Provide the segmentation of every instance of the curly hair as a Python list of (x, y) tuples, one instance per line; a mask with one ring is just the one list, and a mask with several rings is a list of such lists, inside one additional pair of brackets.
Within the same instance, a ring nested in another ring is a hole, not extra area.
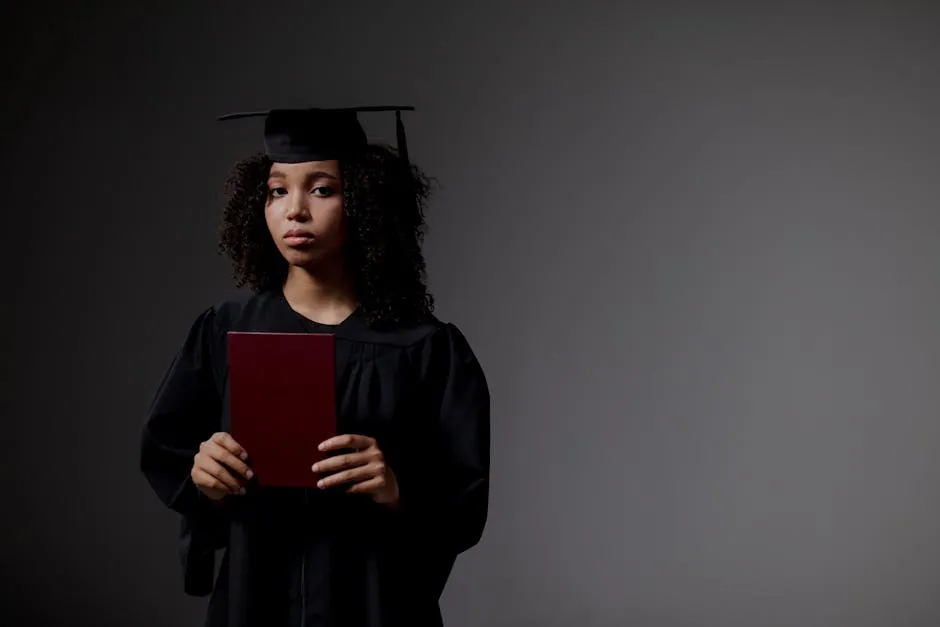
[[(424, 214), (431, 191), (430, 181), (420, 169), (404, 161), (391, 148), (371, 144), (352, 158), (340, 161), (343, 184), (343, 199), (349, 234), (345, 247), (345, 261), (353, 277), (357, 298), (369, 324), (375, 326), (416, 324), (429, 318), (434, 310), (434, 300), (427, 287), (425, 262), (421, 248), (426, 230)], [(262, 153), (237, 162), (224, 186), (225, 202), (218, 249), (232, 260), (236, 287), (248, 286), (256, 292), (280, 288), (287, 275), (287, 263), (280, 254), (268, 230), (264, 213), (268, 193), (267, 180), (272, 161)]]

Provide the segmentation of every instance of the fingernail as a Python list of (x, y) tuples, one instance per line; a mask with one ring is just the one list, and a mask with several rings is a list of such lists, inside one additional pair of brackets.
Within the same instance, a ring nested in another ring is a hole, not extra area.
[(321, 443), (318, 447), (318, 450), (323, 451), (325, 448), (325, 443)]
[(239, 489), (239, 494), (244, 495), (246, 494), (246, 489), (243, 487)]
[(314, 464), (311, 468), (313, 472), (317, 472), (318, 470), (318, 464)]
[(249, 469), (246, 472), (246, 478), (250, 480), (253, 476), (253, 471)]
[(240, 453), (240, 457), (243, 461), (247, 459), (247, 452), (243, 451)]
[(324, 481), (322, 480), (320, 481), (318, 481), (317, 485), (319, 488), (323, 488), (324, 486)]

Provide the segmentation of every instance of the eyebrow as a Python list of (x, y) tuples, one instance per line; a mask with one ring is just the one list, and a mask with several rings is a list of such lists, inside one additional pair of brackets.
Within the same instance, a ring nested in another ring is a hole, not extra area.
[[(339, 179), (336, 176), (326, 171), (315, 171), (306, 175), (304, 179), (309, 180), (328, 179), (335, 181)], [(276, 170), (272, 170), (269, 175), (269, 179), (283, 179), (287, 178), (286, 174)]]

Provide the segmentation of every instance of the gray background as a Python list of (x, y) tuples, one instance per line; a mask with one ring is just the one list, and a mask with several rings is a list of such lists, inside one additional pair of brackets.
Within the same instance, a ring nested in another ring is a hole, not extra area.
[[(4, 10), (2, 127), (5, 264), (3, 542), (4, 625), (199, 625), (204, 602), (183, 597), (175, 553), (176, 519), (159, 505), (137, 472), (137, 433), (152, 392), (194, 314), (229, 293), (229, 266), (214, 251), (222, 182), (233, 160), (259, 147), (257, 126), (212, 121), (225, 110), (313, 104), (411, 103), (419, 110), (406, 118), (413, 157), (439, 180), (427, 250), (440, 316), (462, 326), (485, 365), (493, 390), (494, 446), (491, 521), (483, 543), (461, 560), (444, 598), (450, 627), (611, 626), (654, 627), (922, 627), (940, 625), (940, 420), (940, 335), (935, 331), (940, 309), (940, 126), (940, 10), (930, 2), (838, 3), (571, 3), (565, 12), (542, 3), (250, 3), (91, 3), (65, 8), (34, 2)], [(369, 117), (366, 125), (380, 141), (394, 139), (392, 119)]]

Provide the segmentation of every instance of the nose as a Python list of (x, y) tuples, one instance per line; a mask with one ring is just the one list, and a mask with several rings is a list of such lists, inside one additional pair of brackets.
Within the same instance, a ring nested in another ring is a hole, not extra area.
[(301, 222), (307, 221), (310, 217), (306, 194), (291, 194), (290, 198), (287, 204), (286, 219)]

